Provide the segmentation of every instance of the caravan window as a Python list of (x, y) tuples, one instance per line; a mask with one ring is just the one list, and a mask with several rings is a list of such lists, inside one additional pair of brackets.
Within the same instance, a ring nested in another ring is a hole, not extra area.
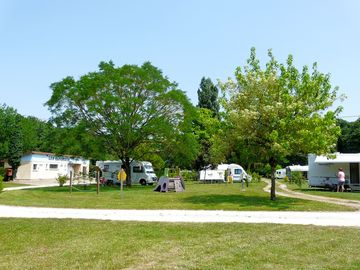
[(234, 172), (235, 176), (236, 175), (242, 174), (242, 169), (235, 169)]
[(58, 170), (58, 164), (50, 164), (49, 166), (50, 170)]
[(109, 165), (104, 165), (103, 172), (108, 172), (109, 170)]
[(133, 166), (133, 172), (136, 173), (142, 173), (143, 171), (142, 166)]

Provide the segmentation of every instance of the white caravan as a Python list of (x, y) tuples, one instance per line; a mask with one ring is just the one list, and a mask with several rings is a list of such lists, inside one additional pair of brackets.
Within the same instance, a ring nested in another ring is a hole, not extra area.
[(334, 189), (338, 183), (338, 178), (337, 176), (339, 168), (342, 168), (345, 173), (345, 187), (349, 187), (353, 190), (360, 190), (360, 172), (359, 168), (360, 162), (360, 153), (353, 154), (335, 153), (332, 158), (325, 156), (317, 156), (313, 154), (308, 154), (309, 173), (308, 171), (309, 186), (314, 187), (318, 187)]
[(213, 181), (224, 182), (226, 181), (225, 177), (225, 173), (226, 171), (228, 176), (231, 171), (231, 173), (234, 182), (241, 182), (241, 181), (246, 179), (251, 182), (251, 176), (247, 174), (245, 170), (240, 165), (236, 164), (219, 164), (215, 170), (201, 170), (199, 173), (199, 181)]
[(286, 169), (286, 177), (287, 175), (290, 180), (292, 176), (293, 171), (294, 172), (301, 172), (304, 178), (307, 179), (308, 175), (307, 176), (309, 168), (306, 164), (305, 166), (299, 165), (293, 165), (291, 166), (287, 166)]
[[(151, 185), (157, 181), (157, 177), (155, 173), (151, 163), (147, 161), (132, 161), (130, 165), (131, 165), (131, 182), (134, 184), (138, 183), (142, 185), (146, 185), (147, 184)], [(109, 180), (115, 183), (120, 183), (117, 179), (118, 172), (120, 171), (122, 165), (122, 161), (97, 161), (96, 164), (102, 171), (102, 175), (108, 182)]]
[(285, 178), (286, 174), (286, 169), (279, 169), (277, 170), (276, 170), (275, 174), (275, 178), (277, 179), (281, 179)]

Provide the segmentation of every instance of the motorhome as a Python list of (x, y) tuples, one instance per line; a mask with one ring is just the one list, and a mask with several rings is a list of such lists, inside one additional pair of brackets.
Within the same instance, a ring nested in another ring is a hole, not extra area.
[(216, 167), (216, 169), (211, 169), (201, 170), (199, 173), (199, 181), (203, 182), (208, 181), (213, 182), (211, 181), (218, 182), (225, 182), (226, 180), (226, 175), (227, 175), (231, 174), (234, 182), (240, 182), (246, 179), (251, 182), (251, 176), (247, 174), (245, 170), (240, 165), (236, 164), (221, 164)]
[[(155, 173), (151, 163), (147, 161), (137, 161), (133, 160), (130, 165), (131, 165), (131, 181), (133, 184), (150, 185), (157, 181), (157, 177)], [(98, 166), (102, 172), (102, 176), (106, 181), (110, 181), (114, 183), (119, 183), (117, 176), (122, 166), (122, 161), (97, 161), (95, 166)]]
[(309, 186), (313, 187), (317, 187), (335, 189), (338, 183), (338, 178), (337, 176), (339, 168), (342, 168), (345, 173), (345, 188), (351, 188), (351, 190), (360, 190), (360, 173), (359, 169), (360, 161), (360, 153), (350, 154), (340, 153), (336, 153), (328, 156), (318, 156), (314, 154), (309, 154), (308, 157), (309, 170), (308, 174)]

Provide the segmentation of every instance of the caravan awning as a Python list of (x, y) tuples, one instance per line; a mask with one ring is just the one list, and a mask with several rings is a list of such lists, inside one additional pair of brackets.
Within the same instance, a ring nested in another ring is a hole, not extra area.
[(329, 158), (325, 156), (317, 156), (315, 160), (315, 163), (320, 164), (325, 164), (352, 163), (360, 163), (360, 153), (352, 154), (347, 154), (337, 153), (335, 158), (333, 159)]

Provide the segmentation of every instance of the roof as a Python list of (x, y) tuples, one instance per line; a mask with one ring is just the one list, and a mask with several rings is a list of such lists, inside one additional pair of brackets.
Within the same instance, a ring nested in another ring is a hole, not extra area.
[(330, 158), (326, 156), (317, 156), (315, 160), (315, 163), (322, 164), (341, 163), (360, 163), (360, 153), (355, 153), (351, 154), (345, 153), (336, 153), (334, 159)]
[(291, 165), (293, 166), (288, 166), (286, 167), (290, 169), (290, 171), (306, 171), (304, 172), (308, 171), (308, 166), (306, 165), (307, 166), (295, 165)]

